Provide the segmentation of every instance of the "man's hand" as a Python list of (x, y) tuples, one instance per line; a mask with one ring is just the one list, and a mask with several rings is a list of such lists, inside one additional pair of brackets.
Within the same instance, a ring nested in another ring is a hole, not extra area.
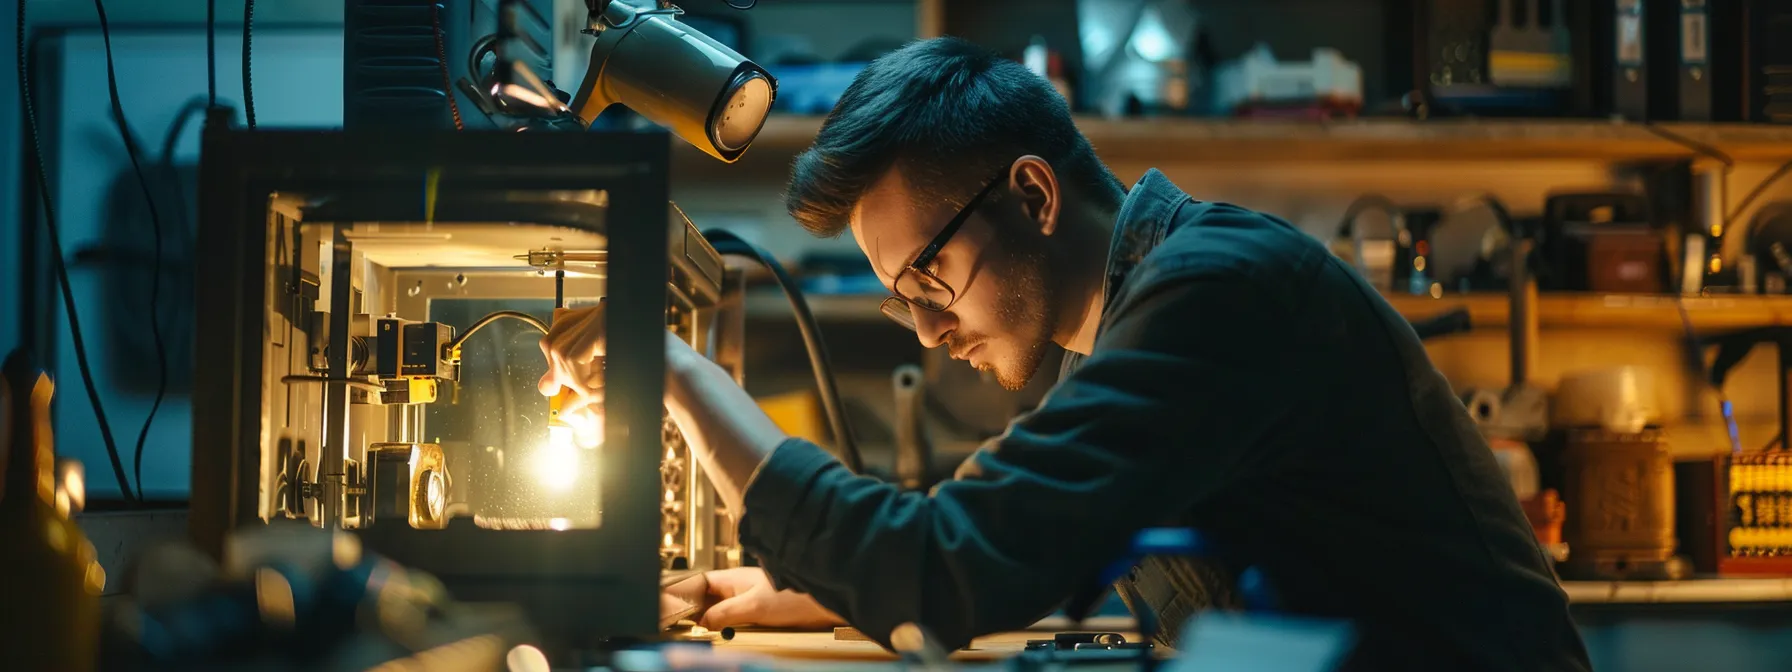
[(600, 412), (604, 397), (602, 361), (605, 353), (604, 307), (601, 303), (594, 307), (557, 310), (550, 331), (539, 343), (548, 363), (548, 369), (537, 384), (540, 394), (550, 397), (560, 393), (563, 388), (571, 393), (560, 408), (560, 419), (573, 429), (577, 442), (584, 447), (601, 443), (604, 431), (603, 418)]
[(705, 572), (708, 595), (718, 600), (703, 613), (700, 624), (711, 629), (734, 626), (754, 625), (768, 628), (823, 629), (847, 625), (842, 618), (821, 606), (809, 595), (792, 591), (775, 589), (762, 569), (755, 566)]

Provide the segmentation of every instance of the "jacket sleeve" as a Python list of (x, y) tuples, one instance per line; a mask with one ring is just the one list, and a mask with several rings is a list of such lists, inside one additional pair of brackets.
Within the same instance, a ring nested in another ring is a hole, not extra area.
[(1300, 419), (1293, 416), (1303, 385), (1288, 385), (1293, 358), (1277, 349), (1283, 325), (1248, 280), (1228, 274), (1164, 283), (1162, 290), (1121, 302), (1090, 357), (1043, 401), (965, 463), (958, 475), (927, 494), (907, 492), (872, 478), (855, 476), (813, 443), (793, 438), (774, 450), (747, 489), (739, 534), (777, 585), (806, 592), (887, 648), (889, 631), (904, 622), (918, 622), (949, 647), (960, 647), (979, 635), (1025, 627), (1045, 616), (1126, 550), (1134, 531), (1196, 506), (1263, 460), (1272, 435)]

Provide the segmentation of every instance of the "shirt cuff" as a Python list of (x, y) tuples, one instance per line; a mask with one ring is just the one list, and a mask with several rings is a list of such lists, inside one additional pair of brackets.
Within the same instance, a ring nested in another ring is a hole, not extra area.
[(738, 528), (740, 541), (745, 549), (767, 561), (768, 567), (789, 565), (792, 558), (801, 557), (803, 541), (810, 537), (818, 515), (816, 508), (803, 506), (822, 475), (832, 468), (843, 468), (834, 457), (813, 443), (799, 438), (790, 438), (780, 444), (755, 472), (743, 495), (743, 509)]

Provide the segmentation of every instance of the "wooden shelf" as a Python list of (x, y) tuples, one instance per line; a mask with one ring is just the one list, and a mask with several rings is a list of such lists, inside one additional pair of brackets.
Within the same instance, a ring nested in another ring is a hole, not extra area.
[[(1792, 297), (1748, 295), (1687, 297), (1668, 295), (1569, 294), (1549, 293), (1539, 297), (1538, 316), (1541, 328), (1610, 328), (1683, 329), (1688, 320), (1696, 330), (1733, 329), (1792, 324)], [(1445, 295), (1439, 298), (1405, 295), (1391, 295), (1386, 297), (1397, 310), (1410, 319), (1428, 317), (1458, 307), (1467, 307), (1474, 328), (1503, 327), (1509, 323), (1508, 296), (1498, 293)], [(1680, 310), (1682, 304), (1686, 312), (1684, 322)]]
[(1561, 584), (1571, 603), (1582, 604), (1657, 604), (1669, 603), (1692, 604), (1710, 604), (1752, 602), (1792, 602), (1792, 579), (1762, 578), (1758, 579), (1691, 579), (1680, 581), (1565, 581)]
[[(1670, 295), (1559, 294), (1553, 293), (1539, 297), (1539, 320), (1543, 329), (1579, 328), (1684, 329), (1679, 304), (1684, 303), (1686, 315), (1695, 329), (1702, 331), (1792, 324), (1792, 296), (1729, 296), (1681, 297)], [(1405, 295), (1388, 295), (1389, 304), (1409, 319), (1427, 318), (1458, 307), (1468, 308), (1475, 329), (1502, 328), (1508, 323), (1508, 298), (1501, 293), (1449, 294), (1439, 298)], [(825, 321), (885, 321), (878, 308), (882, 295), (860, 294), (844, 295), (806, 295), (815, 318)], [(790, 309), (782, 294), (773, 289), (760, 289), (748, 292), (747, 311), (751, 319), (790, 319)]]
[[(1594, 120), (1444, 120), (1423, 122), (1383, 119), (1324, 122), (1174, 118), (1115, 120), (1080, 116), (1077, 123), (1106, 161), (1137, 160), (1157, 162), (1263, 162), (1301, 160), (1585, 160), (1632, 161), (1694, 157), (1694, 152), (1637, 124)], [(1669, 123), (1658, 127), (1723, 151), (1740, 161), (1783, 161), (1792, 159), (1792, 125)], [(784, 164), (811, 143), (823, 120), (815, 116), (776, 116), (771, 118), (741, 162), (758, 165)], [(686, 146), (675, 154), (682, 160), (702, 159), (721, 165)]]

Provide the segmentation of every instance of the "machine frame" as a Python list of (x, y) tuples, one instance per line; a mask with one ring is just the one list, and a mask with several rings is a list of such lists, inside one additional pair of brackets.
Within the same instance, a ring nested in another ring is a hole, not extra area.
[(607, 268), (606, 446), (600, 481), (603, 522), (596, 530), (486, 530), (467, 524), (409, 535), (398, 550), (369, 539), (370, 549), (439, 576), (459, 600), (520, 602), (545, 640), (576, 648), (600, 647), (610, 638), (652, 638), (658, 631), (657, 597), (660, 583), (661, 489), (661, 480), (664, 338), (672, 264), (667, 232), (669, 135), (659, 132), (521, 133), (515, 132), (241, 131), (213, 122), (203, 137), (197, 250), (196, 351), (205, 360), (195, 371), (191, 535), (200, 548), (221, 558), (230, 530), (267, 523), (259, 516), (260, 446), (268, 438), (262, 427), (264, 325), (269, 283), (282, 281), (269, 269), (274, 194), (293, 191), (377, 202), (365, 218), (427, 222), (425, 186), (437, 178), (436, 193), (511, 190), (604, 190), (609, 197), (600, 228), (571, 215), (562, 221), (528, 220), (603, 233), (611, 252)]

